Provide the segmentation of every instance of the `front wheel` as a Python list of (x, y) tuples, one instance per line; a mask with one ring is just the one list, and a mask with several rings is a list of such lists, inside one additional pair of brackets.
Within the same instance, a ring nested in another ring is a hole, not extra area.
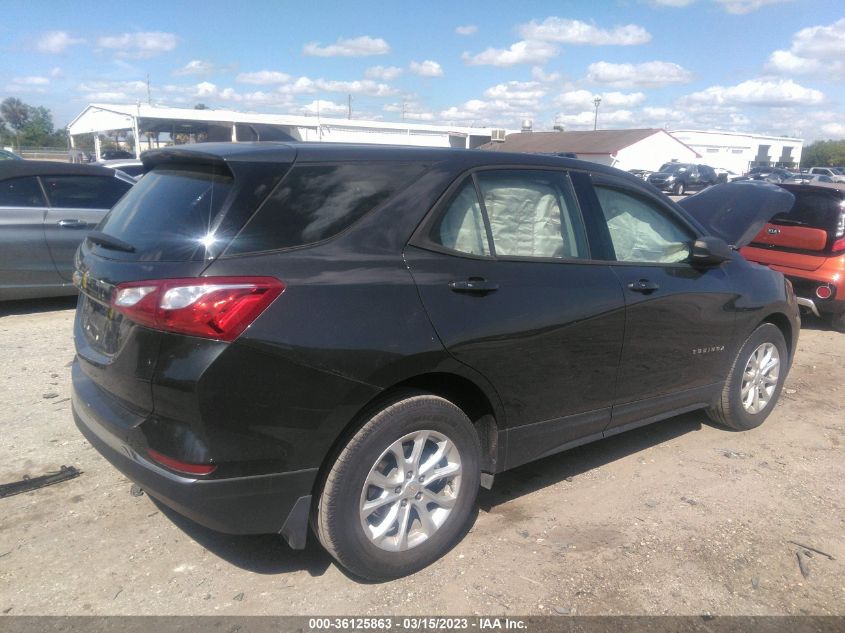
[(675, 185), (674, 190), (675, 195), (680, 196), (684, 195), (685, 193), (685, 185), (680, 182)]
[(748, 430), (761, 425), (774, 408), (781, 392), (788, 368), (788, 353), (783, 335), (775, 325), (765, 322), (757, 328), (745, 342), (736, 357), (730, 370), (719, 402), (707, 411), (710, 418), (714, 421), (736, 430)]
[(373, 414), (342, 450), (328, 474), (316, 509), (315, 530), (321, 543), (336, 560), (355, 575), (372, 580), (395, 578), (418, 571), (441, 557), (464, 532), (471, 518), (479, 486), (480, 472), (480, 445), (478, 435), (466, 415), (451, 402), (430, 394), (407, 395), (392, 401)]

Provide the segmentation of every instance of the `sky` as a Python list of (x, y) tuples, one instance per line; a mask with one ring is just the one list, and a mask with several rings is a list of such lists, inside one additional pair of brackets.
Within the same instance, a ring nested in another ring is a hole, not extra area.
[(346, 117), (350, 94), (353, 118), (515, 128), (529, 118), (538, 132), (560, 124), (566, 130), (593, 129), (595, 99), (599, 97), (598, 128), (718, 129), (802, 137), (807, 141), (845, 138), (845, 0), (672, 0), (514, 1), (340, 2), (145, 0), (140, 3), (38, 0), (0, 0), (0, 99), (10, 96), (50, 108), (57, 126), (67, 125), (89, 103), (145, 103), (189, 107), (202, 103), (211, 108)]

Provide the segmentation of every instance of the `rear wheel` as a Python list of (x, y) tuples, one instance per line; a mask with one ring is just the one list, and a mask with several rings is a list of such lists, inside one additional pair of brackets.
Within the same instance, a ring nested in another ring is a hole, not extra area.
[(680, 182), (675, 185), (674, 190), (675, 195), (681, 196), (685, 194), (685, 185), (681, 182)]
[(709, 417), (716, 422), (737, 430), (747, 430), (759, 426), (770, 414), (781, 393), (788, 365), (788, 353), (783, 335), (777, 327), (769, 323), (764, 323), (755, 330), (745, 342), (736, 357), (728, 375), (720, 400), (716, 405), (708, 410)]
[(443, 398), (426, 394), (404, 395), (374, 413), (343, 449), (328, 474), (318, 504), (315, 520), (315, 530), (322, 544), (340, 564), (356, 575), (373, 580), (389, 579), (413, 573), (440, 558), (464, 532), (470, 520), (478, 490), (480, 474), (480, 443), (472, 423), (458, 407)]

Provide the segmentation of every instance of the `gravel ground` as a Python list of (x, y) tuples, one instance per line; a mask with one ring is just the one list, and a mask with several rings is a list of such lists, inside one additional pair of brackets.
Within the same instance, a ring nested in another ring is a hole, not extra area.
[[(412, 577), (376, 585), (349, 579), (312, 540), (305, 552), (292, 551), (275, 536), (233, 537), (213, 533), (156, 504), (147, 496), (131, 496), (129, 482), (94, 451), (76, 430), (71, 419), (69, 373), (73, 300), (0, 304), (0, 484), (57, 470), (62, 464), (78, 466), (84, 473), (74, 480), (0, 500), (0, 613), (23, 614), (442, 614), (845, 614), (845, 482), (843, 392), (845, 337), (811, 320), (802, 331), (798, 354), (780, 404), (762, 428), (738, 434), (709, 425), (703, 413), (688, 414), (528, 465), (497, 477), (493, 491), (482, 491), (476, 521), (468, 536), (440, 561)], [(807, 576), (798, 568), (799, 551)], [(829, 554), (832, 559), (792, 542)]]

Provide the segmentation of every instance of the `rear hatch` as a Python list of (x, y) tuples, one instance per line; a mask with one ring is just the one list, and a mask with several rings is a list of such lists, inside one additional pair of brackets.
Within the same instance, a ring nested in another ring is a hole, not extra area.
[[(296, 158), (294, 148), (280, 144), (272, 154), (264, 152), (254, 161), (247, 146), (212, 155), (199, 147), (150, 152), (144, 160), (147, 175), (118, 203), (77, 251), (74, 281), (81, 291), (74, 328), (79, 368), (108, 399), (115, 399), (141, 419), (154, 410), (152, 380), (164, 334), (150, 325), (158, 315), (150, 314), (145, 328), (143, 310), (145, 292), (151, 298), (167, 290), (164, 280), (194, 280), (215, 260), (275, 186)], [(118, 298), (124, 303), (135, 300), (136, 318), (125, 318)]]
[(845, 250), (845, 198), (841, 189), (834, 187), (817, 186), (785, 185), (795, 197), (795, 203), (789, 210), (773, 217), (752, 240), (751, 246), (756, 248), (751, 258), (762, 263), (771, 264), (783, 264), (783, 252), (790, 252), (789, 267), (812, 271), (818, 269), (829, 255)]

